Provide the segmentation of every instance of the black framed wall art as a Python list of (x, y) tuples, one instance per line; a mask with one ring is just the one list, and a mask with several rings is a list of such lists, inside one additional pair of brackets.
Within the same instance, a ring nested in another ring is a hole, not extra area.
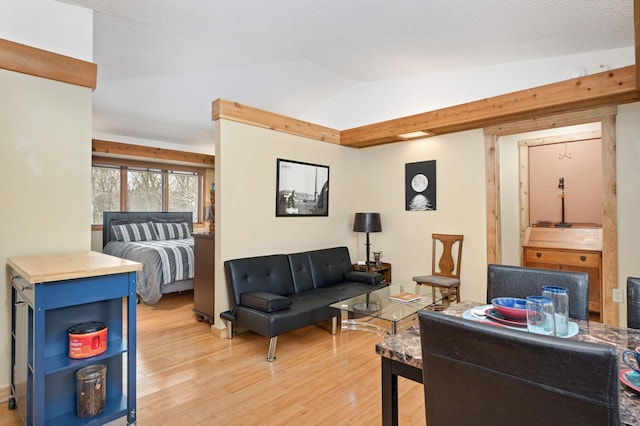
[(423, 211), (436, 210), (436, 160), (425, 161), (405, 164), (405, 209), (408, 211)]
[(276, 200), (276, 216), (328, 216), (329, 196), (329, 166), (282, 159), (277, 159)]

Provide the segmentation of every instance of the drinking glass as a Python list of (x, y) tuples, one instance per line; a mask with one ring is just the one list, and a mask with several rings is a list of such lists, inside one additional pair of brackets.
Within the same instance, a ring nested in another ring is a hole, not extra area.
[(635, 371), (636, 373), (640, 374), (640, 347), (638, 347), (634, 350), (636, 351), (626, 350), (623, 353), (623, 361), (625, 365)]
[(556, 336), (563, 337), (568, 336), (568, 312), (569, 308), (568, 295), (568, 291), (566, 288), (557, 286), (543, 286), (542, 291), (542, 296), (551, 299), (553, 303), (554, 310), (555, 328)]
[(548, 335), (555, 335), (555, 322), (553, 304), (552, 300), (546, 297), (540, 296), (528, 296), (526, 299), (527, 321), (527, 327), (529, 332), (534, 333)]

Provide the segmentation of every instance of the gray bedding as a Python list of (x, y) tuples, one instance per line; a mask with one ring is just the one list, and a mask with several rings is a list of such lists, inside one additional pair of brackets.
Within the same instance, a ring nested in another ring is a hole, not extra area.
[(145, 303), (154, 304), (159, 301), (163, 293), (164, 285), (172, 282), (194, 278), (194, 239), (190, 237), (185, 239), (152, 241), (125, 242), (117, 241), (111, 241), (106, 244), (103, 250), (106, 254), (139, 262), (143, 264), (143, 270), (137, 273), (137, 293)]

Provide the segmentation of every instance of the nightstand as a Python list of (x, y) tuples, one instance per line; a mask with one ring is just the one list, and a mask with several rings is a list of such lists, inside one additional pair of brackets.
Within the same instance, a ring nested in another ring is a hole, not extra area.
[(199, 320), (207, 319), (212, 324), (214, 317), (214, 284), (215, 280), (214, 275), (214, 245), (215, 243), (214, 234), (210, 233), (201, 234), (195, 233), (192, 235), (194, 239), (194, 257), (195, 261), (194, 268), (194, 311)]

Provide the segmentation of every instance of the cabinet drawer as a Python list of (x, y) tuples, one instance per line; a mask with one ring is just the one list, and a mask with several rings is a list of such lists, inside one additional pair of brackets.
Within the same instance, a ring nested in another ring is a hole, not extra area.
[(588, 252), (574, 252), (554, 251), (539, 249), (526, 249), (524, 254), (526, 262), (539, 262), (560, 264), (567, 265), (578, 265), (598, 268), (600, 264), (600, 254)]

